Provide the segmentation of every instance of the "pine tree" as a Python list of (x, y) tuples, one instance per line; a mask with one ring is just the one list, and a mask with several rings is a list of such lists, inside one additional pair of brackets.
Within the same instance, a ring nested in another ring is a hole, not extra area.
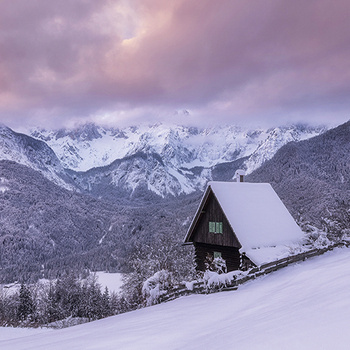
[(102, 317), (107, 317), (113, 315), (113, 312), (111, 306), (109, 291), (107, 287), (106, 287), (104, 292), (102, 296)]
[(17, 316), (20, 321), (23, 321), (30, 320), (31, 316), (33, 319), (35, 309), (34, 304), (31, 293), (28, 287), (23, 283), (22, 283), (20, 288), (19, 297), (19, 303), (17, 311)]
[(46, 316), (47, 322), (50, 323), (59, 320), (59, 307), (56, 299), (55, 290), (55, 286), (51, 281), (50, 284), (46, 302), (46, 309), (47, 307)]

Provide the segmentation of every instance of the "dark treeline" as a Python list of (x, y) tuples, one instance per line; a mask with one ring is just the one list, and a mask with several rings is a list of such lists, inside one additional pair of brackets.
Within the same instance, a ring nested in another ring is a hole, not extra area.
[(9, 293), (4, 287), (0, 292), (0, 326), (18, 326), (35, 327), (47, 325), (55, 326), (54, 322), (69, 318), (81, 322), (91, 321), (112, 315), (121, 311), (118, 308), (119, 303), (118, 298), (114, 293), (110, 294), (107, 288), (103, 291), (94, 277), (89, 277), (85, 281), (70, 275), (63, 277), (53, 282), (29, 284), (22, 283), (18, 292), (14, 293)]

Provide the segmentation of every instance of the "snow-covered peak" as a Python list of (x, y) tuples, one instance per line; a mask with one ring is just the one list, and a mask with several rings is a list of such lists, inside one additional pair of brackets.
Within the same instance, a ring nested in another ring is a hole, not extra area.
[[(208, 127), (194, 127), (157, 123), (159, 124), (133, 126), (121, 128), (104, 127), (93, 124), (87, 124), (72, 130), (64, 129), (53, 131), (49, 131), (37, 129), (31, 132), (32, 136), (44, 141), (54, 150), (64, 167), (75, 171), (84, 172), (94, 168), (101, 168), (99, 176), (87, 174), (88, 185), (85, 180), (81, 180), (85, 187), (89, 189), (109, 179), (111, 185), (117, 187), (122, 186), (127, 192), (132, 193), (137, 189), (143, 187), (160, 196), (177, 195), (204, 189), (208, 180), (217, 179), (224, 179), (219, 173), (218, 166), (231, 163), (236, 161), (241, 163), (231, 166), (240, 166), (249, 173), (257, 168), (274, 155), (278, 149), (288, 142), (302, 140), (323, 132), (324, 128), (314, 128), (298, 125), (279, 127), (268, 129), (261, 128), (251, 129), (235, 125)], [(236, 169), (226, 167), (226, 180), (233, 176)], [(111, 167), (107, 170), (102, 168), (113, 164), (113, 177), (110, 177)], [(160, 161), (153, 163), (155, 155)], [(215, 168), (216, 175), (212, 175)], [(117, 165), (116, 160), (121, 160)]]
[(127, 127), (122, 129), (110, 128), (89, 124), (85, 125), (73, 130), (67, 130), (49, 131), (36, 129), (31, 132), (32, 136), (45, 141), (55, 152), (65, 167), (78, 171), (85, 171), (92, 168), (108, 165), (115, 160), (130, 156), (139, 152), (160, 154), (165, 164), (175, 167), (184, 167), (189, 168), (197, 166), (211, 167), (221, 163), (233, 161), (240, 158), (254, 156), (247, 163), (248, 172), (253, 170), (255, 163), (261, 165), (263, 161), (270, 158), (281, 146), (290, 141), (304, 139), (318, 134), (324, 129), (318, 128), (307, 128), (299, 126), (294, 126), (282, 128), (268, 129), (257, 128), (253, 130), (236, 126), (222, 126), (207, 128), (199, 128), (175, 125), (167, 125), (159, 123), (152, 125), (144, 125)]
[(259, 167), (267, 160), (271, 159), (276, 152), (284, 145), (292, 141), (301, 141), (318, 135), (326, 131), (326, 128), (322, 126), (313, 128), (302, 125), (297, 125), (295, 126), (282, 127), (278, 127), (271, 129), (267, 130), (265, 136), (257, 146), (248, 159), (245, 163), (247, 173), (250, 173), (255, 170)]

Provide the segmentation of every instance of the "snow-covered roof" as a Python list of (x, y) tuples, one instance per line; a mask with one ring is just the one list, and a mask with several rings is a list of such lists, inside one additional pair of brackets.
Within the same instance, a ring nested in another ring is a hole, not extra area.
[[(303, 233), (287, 209), (270, 184), (266, 183), (249, 183), (245, 182), (241, 183), (231, 182), (209, 182), (207, 192), (212, 190), (241, 245), (241, 253), (245, 253), (255, 264), (260, 265), (264, 263), (278, 259), (281, 252), (281, 247), (287, 247), (302, 241)], [(263, 254), (264, 251), (269, 254)]]

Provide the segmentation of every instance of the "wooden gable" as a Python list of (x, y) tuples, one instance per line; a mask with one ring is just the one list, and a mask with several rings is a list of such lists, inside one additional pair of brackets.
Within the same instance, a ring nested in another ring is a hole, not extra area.
[[(226, 217), (224, 212), (210, 187), (209, 187), (203, 199), (186, 237), (185, 242), (189, 242), (200, 243), (218, 246), (234, 247), (239, 249), (241, 246), (231, 226)], [(210, 229), (210, 226), (214, 226), (220, 224), (222, 228), (221, 232), (211, 232), (215, 230)]]

